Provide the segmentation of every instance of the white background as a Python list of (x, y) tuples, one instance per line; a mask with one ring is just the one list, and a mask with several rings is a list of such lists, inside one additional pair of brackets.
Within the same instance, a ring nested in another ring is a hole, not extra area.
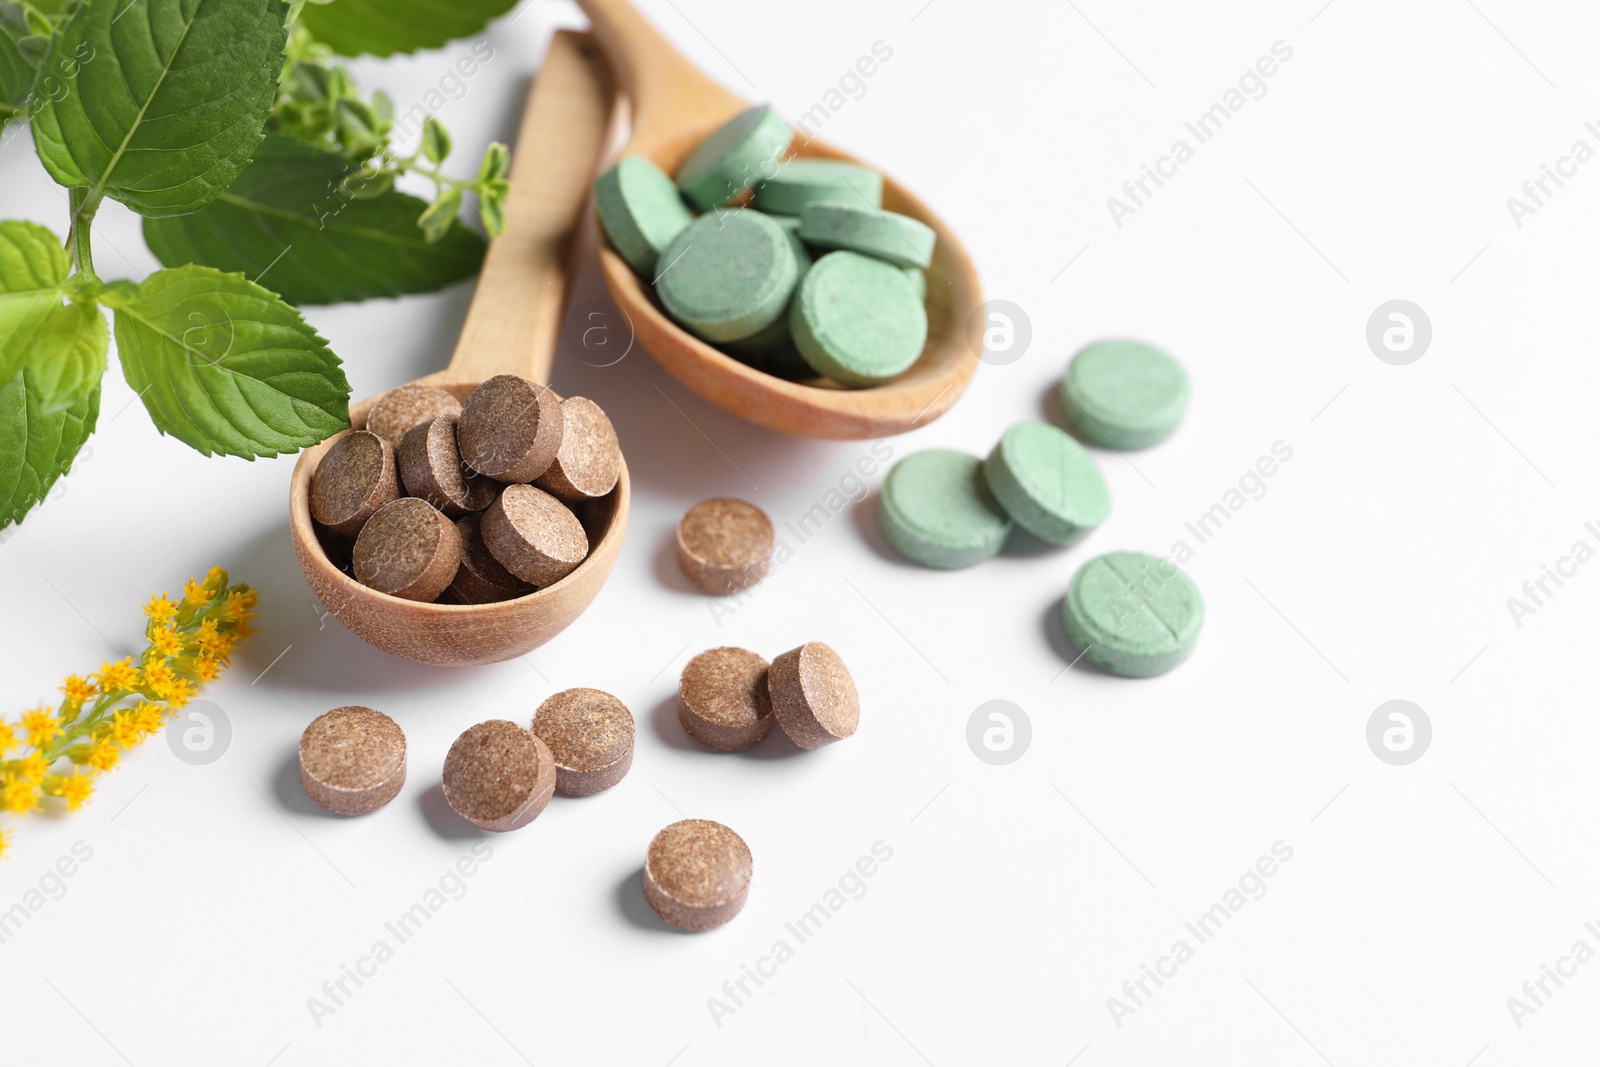
[[(935, 445), (983, 453), (1011, 422), (1049, 416), (1048, 392), (1073, 351), (1101, 336), (1143, 337), (1169, 348), (1191, 372), (1194, 400), (1174, 438), (1132, 458), (1097, 452), (1115, 506), (1089, 542), (1064, 552), (1017, 551), (961, 573), (931, 573), (887, 556), (867, 497), (836, 517), (721, 624), (671, 565), (670, 532), (688, 504), (714, 494), (747, 496), (783, 525), (823, 498), (868, 446), (789, 439), (747, 425), (680, 388), (640, 351), (604, 370), (584, 365), (581, 330), (615, 313), (587, 259), (553, 384), (600, 401), (616, 423), (635, 478), (631, 529), (611, 582), (581, 621), (524, 661), (450, 672), (385, 657), (319, 615), (293, 560), (285, 520), (292, 461), (206, 460), (156, 433), (113, 370), (90, 454), (0, 551), (5, 707), (15, 714), (106, 658), (137, 651), (140, 601), (218, 563), (262, 589), (261, 633), (208, 695), (232, 721), (232, 747), (210, 767), (181, 763), (159, 739), (125, 761), (83, 813), (23, 822), (0, 871), (0, 909), (13, 905), (78, 841), (93, 854), (0, 950), (6, 1062), (136, 1063), (852, 1063), (1563, 1064), (1592, 1060), (1600, 961), (1586, 965), (1518, 1028), (1505, 1003), (1600, 921), (1593, 647), (1600, 565), (1585, 566), (1518, 628), (1505, 603), (1597, 520), (1594, 232), (1600, 219), (1600, 162), (1589, 163), (1519, 229), (1505, 203), (1600, 120), (1600, 17), (1583, 5), (1485, 0), (1077, 4), (826, 0), (784, 7), (719, 0), (659, 0), (641, 5), (671, 40), (730, 88), (798, 117), (881, 39), (894, 53), (822, 133), (902, 179), (952, 222), (977, 260), (988, 294), (1026, 308), (1034, 342), (1017, 363), (982, 367), (964, 399), (938, 423), (890, 442), (897, 457)], [(490, 716), (526, 720), (547, 694), (577, 684), (616, 692), (640, 723), (633, 773), (610, 793), (555, 801), (533, 826), (503, 837), (454, 899), (318, 1027), (307, 1006), (479, 840), (439, 804), (438, 769), (453, 737)], [(862, 729), (849, 742), (803, 754), (771, 741), (743, 756), (694, 749), (674, 720), (675, 677), (690, 654), (724, 643), (775, 655), (810, 638), (838, 648), (862, 690)], [(1165, 553), (1184, 537), (1209, 614), (1194, 658), (1162, 679), (1130, 682), (1069, 664), (1056, 616), (1070, 574), (1091, 555), (1121, 547)], [(732, 925), (695, 937), (660, 926), (635, 886), (650, 836), (681, 815), (718, 818), (744, 835), (757, 861), (749, 905)], [(297, 790), (294, 744), (312, 716), (346, 702), (380, 707), (407, 730), (411, 780), (394, 804), (360, 820), (326, 817)], [(442, 366), (472, 293), (465, 284), (437, 295), (309, 311), (362, 397)], [(550, 30), (583, 22), (570, 4), (533, 0), (489, 31), (495, 57), (442, 112), (466, 167), (490, 138), (509, 138)], [(1139, 213), (1114, 226), (1105, 203), (1281, 39), (1294, 57)], [(1245, 872), (1280, 840), (1294, 858), (1120, 1028), (1106, 1005)], [(748, 1003), (716, 1025), (707, 1005), (880, 839), (894, 856)], [(1433, 346), (1410, 367), (1380, 363), (1363, 338), (1372, 309), (1395, 297), (1418, 302), (1433, 320)], [(1381, 763), (1364, 741), (1368, 715), (1391, 698), (1415, 700), (1433, 719), (1433, 747), (1410, 767)], [(1032, 720), (1032, 747), (1010, 767), (980, 763), (964, 739), (969, 714), (991, 698), (1015, 701)], [(18, 138), (0, 156), (6, 214), (64, 226), (65, 201)], [(1279, 440), (1294, 457), (1203, 547), (1183, 530)], [(403, 108), (437, 80), (469, 43), (356, 70), (364, 88), (387, 87)], [(154, 266), (127, 211), (108, 204), (95, 233), (101, 273), (139, 277)]]

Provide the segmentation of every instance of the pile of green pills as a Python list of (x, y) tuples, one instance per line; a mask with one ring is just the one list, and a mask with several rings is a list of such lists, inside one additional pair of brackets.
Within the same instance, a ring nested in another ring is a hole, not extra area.
[(820, 378), (858, 389), (888, 382), (912, 367), (927, 341), (926, 278), (936, 241), (935, 231), (918, 220), (882, 209), (883, 177), (849, 161), (791, 156), (792, 129), (774, 108), (762, 104), (740, 113), (702, 141), (670, 176), (645, 157), (626, 156), (595, 181), (596, 210), (609, 243), (640, 278), (650, 281), (666, 313), (688, 332), (763, 372), (795, 381)]
[[(1116, 340), (1089, 345), (1073, 358), (1057, 391), (1068, 432), (1043, 422), (1023, 422), (1007, 429), (985, 458), (942, 448), (911, 454), (895, 464), (883, 484), (877, 510), (880, 529), (889, 546), (907, 559), (933, 569), (970, 567), (998, 555), (1015, 527), (1042, 542), (1065, 547), (1082, 540), (1110, 516), (1110, 493), (1085, 443), (1121, 450), (1148, 447), (1168, 438), (1180, 421), (1190, 393), (1186, 373), (1167, 353), (1141, 342)], [(1146, 678), (1167, 672), (1184, 660), (1195, 645), (1204, 616), (1203, 600), (1193, 582), (1172, 562), (1136, 552), (1111, 552), (1088, 561), (1073, 576), (1060, 609), (1065, 633), (1082, 657), (1111, 674)], [(817, 228), (807, 237), (807, 215), (802, 213), (801, 236), (817, 245)], [(879, 240), (895, 235), (880, 229)]]

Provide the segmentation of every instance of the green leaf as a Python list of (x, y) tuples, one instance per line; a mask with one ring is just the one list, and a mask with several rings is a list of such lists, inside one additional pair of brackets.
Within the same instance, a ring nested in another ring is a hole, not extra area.
[(480, 201), (480, 213), (486, 229), (491, 236), (498, 237), (503, 235), (505, 231), (506, 217), (503, 202), (500, 198), (483, 197)]
[(480, 182), (488, 182), (504, 179), (509, 170), (509, 150), (506, 144), (497, 141), (490, 143), (486, 151), (477, 176)]
[(493, 19), (509, 11), (518, 0), (334, 0), (330, 3), (304, 7), (300, 21), (313, 37), (336, 52), (351, 56), (369, 54), (382, 56), (444, 46), (448, 41), (478, 34)]
[(275, 96), (286, 37), (284, 0), (85, 0), (53, 39), (44, 65), (60, 80), (60, 91), (42, 100), (32, 123), (36, 149), (49, 174), (64, 187), (89, 187), (91, 204), (103, 193), (150, 217), (180, 214), (199, 209), (229, 185), (250, 159)]
[(422, 132), (422, 147), (425, 157), (436, 165), (442, 163), (451, 151), (451, 140), (448, 131), (435, 117), (430, 115), (425, 119)]
[(105, 371), (110, 337), (105, 317), (95, 304), (66, 304), (53, 309), (33, 337), (32, 350), (27, 365), (31, 378), (39, 394), (39, 405), (50, 414), (69, 408), (98, 384)]
[(309, 446), (348, 426), (349, 387), (337, 358), (297, 311), (271, 292), (237, 274), (225, 274), (205, 266), (193, 265), (155, 272), (140, 285), (137, 299), (115, 304), (115, 335), (126, 380), (142, 399), (158, 429), (179, 438), (206, 455), (222, 453), (245, 457), (272, 456)]
[(52, 413), (45, 411), (39, 401), (32, 367), (12, 377), (0, 389), (0, 528), (19, 522), (48, 492), (60, 476), (66, 472), (89, 435), (93, 432), (99, 409), (100, 389), (98, 381), (68, 408)]
[[(357, 171), (338, 156), (281, 135), (267, 135), (252, 164), (226, 192), (197, 214), (144, 222), (144, 238), (158, 259), (169, 267), (195, 262), (253, 277), (295, 303), (317, 304), (435, 290), (475, 274), (481, 263), (485, 244), (479, 235), (457, 223), (436, 243), (428, 243), (415, 224), (425, 205), (420, 199), (391, 190), (363, 200), (339, 192), (342, 183)], [(368, 185), (382, 179), (349, 178), (365, 194)]]
[(30, 24), (27, 7), (21, 3), (5, 2), (0, 4), (0, 106), (19, 110), (26, 105), (36, 72), (35, 63), (23, 50), (19, 43), (25, 38), (36, 35), (36, 29)]
[(35, 223), (17, 220), (0, 221), (0, 381), (10, 381), (31, 357), (35, 338), (54, 310), (62, 308), (62, 286), (68, 275), (71, 263), (61, 243), (49, 229)]
[(456, 218), (462, 202), (462, 194), (459, 188), (453, 186), (444, 189), (417, 219), (416, 223), (429, 243), (436, 243), (446, 234)]

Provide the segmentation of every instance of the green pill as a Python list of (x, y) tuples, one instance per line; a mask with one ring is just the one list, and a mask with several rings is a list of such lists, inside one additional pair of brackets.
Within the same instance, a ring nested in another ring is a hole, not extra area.
[(808, 244), (825, 249), (842, 249), (875, 257), (901, 267), (928, 268), (937, 237), (931, 228), (916, 219), (860, 204), (841, 201), (812, 201), (800, 212), (800, 235)]
[(1163, 351), (1147, 344), (1129, 340), (1111, 340), (1088, 345), (1071, 360), (1060, 386), (1060, 407), (1073, 434), (1090, 443), (1118, 449), (1136, 449), (1152, 446), (1167, 438), (1181, 421), (1189, 396), (1189, 381), (1181, 366)]
[(925, 307), (900, 269), (878, 259), (840, 250), (819, 258), (801, 281), (790, 310), (791, 335), (802, 357), (817, 373), (846, 386), (863, 387), (887, 382), (916, 363), (926, 342), (928, 325)]
[(896, 463), (885, 480), (878, 507), (878, 521), (886, 540), (902, 555), (925, 566), (944, 569), (966, 567), (990, 558), (999, 552), (1013, 523), (985, 486), (981, 459), (953, 450), (932, 450), (913, 454)]
[(794, 133), (782, 115), (769, 105), (757, 105), (738, 114), (702, 141), (677, 169), (675, 176), (678, 186), (691, 203), (704, 210), (726, 203), (780, 168), (780, 160), (789, 147)]
[(778, 224), (760, 212), (738, 209), (711, 213), (698, 217), (664, 249), (656, 269), (656, 291), (669, 314), (687, 329), (708, 342), (723, 343), (743, 340), (762, 332), (782, 315), (795, 289), (799, 271), (791, 241)]
[(611, 244), (637, 274), (651, 278), (661, 251), (692, 222), (692, 216), (671, 179), (649, 160), (639, 156), (625, 156), (596, 180), (594, 189), (596, 206), (601, 225)]
[(1149, 677), (1165, 673), (1183, 661), (1193, 649), (1203, 622), (1204, 608), (1200, 593), (1190, 578), (1171, 562), (1136, 552), (1114, 552), (1094, 558), (1082, 566), (1072, 578), (1063, 604), (1063, 621), (1067, 637), (1084, 657), (1111, 673), (1127, 677)]
[(765, 179), (755, 187), (753, 203), (760, 210), (797, 217), (808, 203), (821, 200), (843, 201), (879, 209), (882, 201), (882, 177), (876, 172), (856, 164), (836, 160), (797, 158), (781, 164), (774, 176)]
[(1108, 517), (1111, 497), (1103, 479), (1088, 452), (1071, 436), (1051, 425), (1035, 422), (1018, 424), (1008, 429), (984, 463), (984, 475), (991, 492), (1016, 522), (1033, 535), (1051, 544), (1064, 545), (1079, 540)]
[(904, 273), (911, 284), (914, 292), (918, 299), (926, 302), (927, 294), (927, 282), (925, 270), (913, 267), (904, 268)]

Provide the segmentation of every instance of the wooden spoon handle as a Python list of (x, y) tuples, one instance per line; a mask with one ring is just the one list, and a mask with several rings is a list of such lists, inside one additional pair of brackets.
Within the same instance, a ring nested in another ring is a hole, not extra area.
[(744, 105), (740, 99), (710, 79), (675, 49), (627, 0), (579, 0), (579, 6), (591, 20), (593, 32), (606, 52), (632, 107), (631, 150), (643, 155), (673, 134), (725, 119)]
[(578, 225), (607, 136), (615, 98), (615, 87), (600, 51), (587, 33), (557, 31), (543, 65), (534, 80), (516, 142), (504, 234), (490, 242), (475, 294), (448, 369), (432, 379), (437, 382), (477, 383), (501, 373), (518, 374), (542, 384), (548, 383), (560, 335), (578, 242)]

